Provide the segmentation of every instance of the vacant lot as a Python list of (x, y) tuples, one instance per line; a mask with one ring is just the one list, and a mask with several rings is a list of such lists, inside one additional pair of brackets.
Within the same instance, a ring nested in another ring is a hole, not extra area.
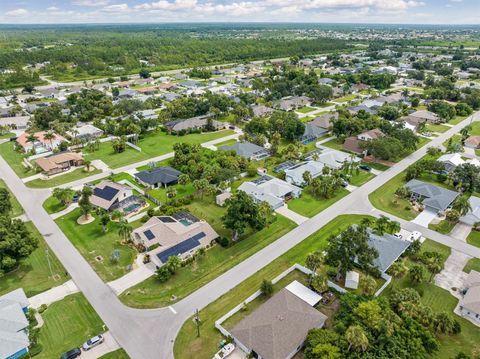
[(310, 194), (307, 187), (302, 193), (301, 197), (288, 201), (288, 208), (293, 211), (298, 213), (306, 217), (312, 217), (319, 213), (333, 204), (342, 198), (349, 194), (349, 193), (346, 189), (342, 188), (338, 191), (336, 195), (330, 198), (326, 199), (317, 199)]

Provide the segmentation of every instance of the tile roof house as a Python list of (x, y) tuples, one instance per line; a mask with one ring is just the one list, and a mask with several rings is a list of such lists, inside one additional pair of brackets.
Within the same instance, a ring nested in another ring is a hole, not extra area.
[(250, 181), (242, 183), (238, 188), (239, 191), (243, 191), (253, 198), (255, 202), (260, 203), (264, 201), (268, 203), (272, 208), (274, 210), (283, 206), (285, 201), (290, 198), (296, 198), (300, 196), (302, 189), (280, 179), (266, 175), (254, 181), (250, 182)]
[(412, 199), (420, 202), (433, 211), (442, 212), (449, 208), (454, 201), (459, 195), (458, 192), (453, 191), (428, 183), (414, 179), (411, 179), (406, 185), (412, 193)]
[(480, 324), (480, 273), (474, 270), (471, 270), (466, 279), (464, 283), (464, 293), (462, 297), (459, 302), (459, 308), (461, 315), (467, 317), (471, 320), (479, 324)]
[(269, 116), (275, 112), (276, 111), (272, 108), (262, 105), (254, 105), (256, 106), (252, 106), (251, 108), (255, 117), (265, 117)]
[(292, 97), (287, 97), (273, 102), (273, 106), (278, 109), (285, 111), (291, 111), (297, 109), (301, 107), (307, 106), (311, 104), (311, 99), (305, 96), (290, 96)]
[(151, 188), (157, 188), (177, 184), (178, 178), (182, 173), (174, 168), (167, 166), (163, 167), (159, 167), (140, 172), (134, 175), (136, 180), (140, 183), (146, 187)]
[(314, 118), (313, 120), (308, 123), (310, 123), (318, 127), (328, 130), (330, 130), (332, 123), (331, 123), (333, 119), (338, 119), (339, 115), (336, 111), (335, 113), (331, 113), (322, 115)]
[(277, 293), (237, 324), (231, 331), (231, 334), (237, 344), (245, 351), (252, 354), (254, 358), (271, 359), (279, 359), (292, 358), (302, 347), (309, 330), (323, 327), (327, 317), (309, 304), (286, 288), (284, 288)]
[(380, 236), (376, 234), (370, 229), (368, 243), (371, 248), (375, 248), (378, 253), (378, 257), (373, 261), (374, 266), (378, 268), (381, 273), (385, 273), (388, 269), (405, 251), (411, 244), (411, 242), (406, 240), (400, 239), (390, 234), (386, 233)]
[(361, 141), (367, 141), (381, 138), (385, 136), (383, 132), (380, 129), (376, 128), (374, 129), (368, 130), (358, 135), (357, 138)]
[(108, 211), (121, 210), (130, 205), (131, 205), (140, 200), (138, 197), (134, 196), (133, 191), (129, 186), (106, 180), (105, 180), (94, 187), (92, 196), (91, 196), (90, 200), (93, 205)]
[(102, 136), (104, 132), (104, 131), (90, 124), (83, 124), (85, 125), (75, 127), (71, 130), (66, 133), (72, 138), (76, 138), (82, 140), (91, 140)]
[(67, 140), (63, 137), (54, 133), (54, 137), (51, 141), (44, 138), (47, 133), (47, 131), (40, 131), (42, 132), (37, 132), (33, 134), (36, 138), (36, 141), (32, 143), (27, 140), (30, 134), (26, 133), (21, 134), (16, 140), (18, 144), (22, 147), (25, 152), (28, 152), (32, 150), (37, 154), (46, 152), (51, 151), (57, 148), (61, 144), (59, 143), (63, 142)]
[[(186, 119), (180, 119), (167, 122), (164, 126), (169, 131), (185, 131), (197, 129), (204, 129), (207, 127), (212, 116), (210, 115), (202, 115), (204, 116), (199, 116)], [(212, 119), (210, 123), (213, 129), (217, 130), (225, 128), (225, 124), (221, 122)]]
[(149, 253), (155, 264), (160, 266), (166, 262), (170, 256), (178, 256), (185, 258), (202, 247), (205, 247), (219, 236), (212, 227), (206, 222), (195, 217), (187, 212), (179, 212), (172, 216), (155, 216), (151, 218), (143, 225), (133, 231), (131, 236), (133, 241), (138, 244), (144, 246), (147, 250), (153, 247), (156, 247)]
[(333, 169), (339, 169), (343, 167), (345, 163), (355, 162), (359, 162), (361, 160), (356, 157), (351, 155), (351, 154), (336, 150), (330, 149), (332, 150), (327, 150), (319, 154), (317, 161), (322, 163), (327, 166)]
[(232, 145), (225, 145), (219, 147), (220, 150), (229, 151), (234, 151), (237, 155), (248, 159), (257, 161), (270, 157), (270, 152), (265, 148), (249, 142), (238, 142)]
[(380, 138), (385, 136), (381, 130), (377, 128), (377, 129), (368, 130), (356, 136), (353, 136), (346, 138), (343, 144), (343, 148), (347, 151), (359, 154), (366, 154), (366, 151), (361, 148), (360, 144), (367, 141)]
[(464, 143), (465, 147), (472, 148), (476, 149), (480, 147), (480, 136), (469, 136), (465, 141)]
[(0, 126), (3, 126), (18, 130), (23, 130), (27, 129), (30, 121), (31, 116), (15, 116), (13, 117), (6, 117), (4, 118), (0, 117)]
[(460, 217), (460, 221), (470, 226), (474, 226), (476, 222), (477, 223), (480, 222), (480, 198), (475, 196), (471, 196), (468, 200), (471, 208), (465, 216)]
[(438, 115), (430, 111), (426, 110), (420, 110), (412, 113), (407, 116), (407, 117), (415, 119), (418, 119), (418, 121), (428, 122), (433, 123), (437, 123), (441, 120), (440, 119)]
[(48, 175), (52, 175), (67, 171), (71, 168), (83, 165), (84, 161), (83, 157), (81, 153), (76, 153), (68, 151), (53, 154), (45, 157), (41, 157), (35, 160), (36, 165), (42, 170), (42, 172)]
[(29, 303), (24, 291), (20, 288), (4, 295), (0, 297), (0, 358), (15, 359), (22, 357), (27, 354), (29, 345), (28, 328), (29, 322), (25, 314), (28, 309)]

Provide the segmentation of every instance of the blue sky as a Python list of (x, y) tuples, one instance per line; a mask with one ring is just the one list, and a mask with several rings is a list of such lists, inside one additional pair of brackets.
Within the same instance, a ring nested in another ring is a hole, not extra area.
[(69, 23), (176, 22), (212, 21), (223, 22), (245, 21), (292, 22), (338, 22), (448, 24), (479, 24), (480, 0), (149, 0), (0, 0), (0, 23)]

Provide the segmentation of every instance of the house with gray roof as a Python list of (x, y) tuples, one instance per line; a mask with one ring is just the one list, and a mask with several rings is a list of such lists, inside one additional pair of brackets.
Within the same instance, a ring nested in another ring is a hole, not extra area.
[(253, 114), (256, 117), (265, 117), (269, 116), (275, 112), (276, 111), (272, 108), (262, 105), (255, 105), (251, 107)]
[(28, 353), (29, 342), (28, 331), (29, 322), (25, 314), (28, 309), (29, 303), (24, 291), (20, 288), (4, 295), (0, 297), (0, 358), (12, 359), (16, 359), (21, 357)]
[(241, 321), (231, 330), (231, 334), (238, 346), (248, 353), (252, 354), (254, 358), (269, 359), (286, 359), (293, 358), (302, 347), (309, 330), (323, 327), (327, 317), (288, 289), (284, 288), (277, 293)]
[(168, 186), (176, 184), (178, 182), (178, 178), (182, 173), (174, 168), (167, 166), (150, 169), (136, 173), (134, 176), (137, 182), (141, 183), (144, 186), (150, 188), (156, 188)]
[(290, 111), (295, 110), (301, 107), (308, 106), (311, 104), (311, 99), (305, 96), (291, 96), (273, 102), (273, 106), (278, 109), (285, 111)]
[(412, 193), (412, 199), (422, 203), (425, 207), (431, 211), (438, 212), (442, 212), (449, 208), (455, 200), (459, 195), (459, 193), (454, 191), (450, 190), (425, 182), (413, 179), (406, 184), (407, 189), (408, 187)]
[(309, 172), (312, 178), (316, 178), (322, 174), (322, 171), (325, 166), (323, 163), (317, 161), (308, 161), (300, 163), (289, 168), (285, 170), (285, 180), (289, 183), (293, 184), (297, 186), (304, 186), (305, 182), (303, 176), (305, 172)]
[(463, 295), (459, 302), (459, 309), (462, 316), (466, 317), (478, 325), (480, 325), (480, 273), (472, 269), (464, 282)]
[(176, 131), (174, 132), (182, 131), (186, 131), (198, 129), (206, 129), (210, 124), (212, 127), (212, 129), (217, 130), (225, 128), (225, 124), (221, 122), (211, 119), (212, 115), (204, 115), (202, 116), (193, 117), (188, 119), (179, 119), (168, 122), (164, 124), (165, 128), (169, 131)]
[(273, 210), (277, 209), (283, 206), (286, 200), (299, 197), (302, 191), (300, 188), (287, 182), (277, 178), (266, 175), (256, 180), (242, 183), (238, 188), (239, 191), (243, 191), (249, 195), (256, 203), (267, 202)]
[(220, 150), (229, 151), (233, 151), (239, 156), (252, 160), (258, 161), (266, 158), (270, 156), (270, 152), (265, 148), (249, 142), (238, 142), (232, 145), (226, 145), (218, 147)]
[(471, 208), (465, 216), (460, 217), (460, 221), (470, 226), (474, 226), (476, 222), (480, 222), (480, 198), (475, 196), (471, 196), (468, 200)]
[(378, 253), (378, 257), (374, 259), (373, 265), (382, 273), (385, 273), (388, 269), (405, 251), (411, 244), (411, 242), (406, 240), (400, 239), (390, 234), (386, 233), (380, 236), (376, 234), (371, 230), (369, 230), (369, 238), (368, 243), (370, 247), (375, 249)]
[(307, 144), (315, 141), (319, 138), (323, 136), (327, 133), (328, 133), (328, 129), (322, 128), (315, 125), (311, 123), (307, 123), (305, 126), (305, 129), (303, 134), (300, 139), (303, 144)]

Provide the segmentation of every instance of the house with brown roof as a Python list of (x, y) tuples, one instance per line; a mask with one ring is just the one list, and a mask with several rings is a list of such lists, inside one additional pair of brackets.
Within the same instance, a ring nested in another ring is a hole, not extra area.
[(142, 226), (133, 231), (131, 237), (135, 243), (144, 247), (148, 250), (151, 249), (150, 256), (153, 262), (159, 266), (165, 263), (170, 256), (179, 256), (184, 259), (195, 252), (199, 249), (206, 246), (219, 236), (212, 227), (205, 221), (199, 219), (187, 212), (182, 211), (170, 216), (155, 216), (151, 218)]
[(377, 129), (368, 130), (356, 136), (353, 136), (346, 138), (343, 144), (343, 148), (348, 151), (359, 154), (365, 154), (365, 150), (361, 149), (361, 143), (363, 143), (371, 140), (380, 138), (385, 136), (381, 130), (377, 128)]
[(408, 117), (414, 119), (415, 119), (420, 122), (423, 122), (436, 123), (440, 122), (440, 119), (438, 115), (430, 111), (426, 110), (420, 110), (412, 113), (407, 116)]
[(480, 147), (480, 136), (471, 136), (467, 138), (464, 143), (465, 147), (472, 148), (476, 149)]
[[(235, 341), (240, 348), (255, 358), (268, 359), (291, 359), (302, 348), (309, 330), (323, 327), (327, 317), (306, 301), (304, 296), (299, 296), (297, 291), (291, 291), (285, 287), (236, 325), (230, 332)], [(305, 290), (309, 289), (303, 286)]]
[(42, 172), (49, 176), (63, 172), (69, 170), (70, 168), (80, 166), (84, 164), (84, 160), (82, 154), (66, 151), (39, 158), (35, 160), (36, 165), (40, 168)]
[(315, 126), (329, 131), (332, 125), (332, 120), (337, 119), (338, 119), (339, 115), (335, 112), (336, 113), (331, 113), (322, 115), (316, 117), (311, 121), (309, 123)]

